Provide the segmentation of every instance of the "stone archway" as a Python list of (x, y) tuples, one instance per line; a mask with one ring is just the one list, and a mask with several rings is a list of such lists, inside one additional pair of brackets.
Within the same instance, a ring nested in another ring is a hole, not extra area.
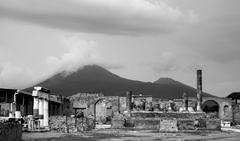
[(219, 118), (219, 112), (220, 106), (218, 102), (214, 100), (207, 100), (203, 102), (202, 107), (203, 112), (207, 113), (210, 117), (215, 118)]
[(99, 99), (94, 105), (95, 119), (95, 123), (98, 124), (104, 124), (106, 120), (107, 109), (106, 106), (106, 101), (103, 99)]
[[(225, 98), (213, 97), (203, 97), (202, 102), (202, 109), (204, 108), (205, 102), (210, 101), (215, 102), (215, 105), (218, 105), (218, 119), (219, 118), (223, 120), (232, 120), (233, 116), (232, 115), (232, 100), (230, 99)], [(215, 108), (215, 112), (216, 110), (217, 108)]]

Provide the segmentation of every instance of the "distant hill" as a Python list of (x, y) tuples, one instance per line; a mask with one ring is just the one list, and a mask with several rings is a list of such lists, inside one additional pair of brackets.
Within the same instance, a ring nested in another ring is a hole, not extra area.
[[(68, 75), (64, 72), (59, 73), (44, 81), (34, 86), (41, 86), (50, 89), (52, 94), (56, 94), (66, 96), (70, 96), (80, 92), (97, 93), (101, 92), (107, 96), (125, 96), (125, 91), (133, 91), (134, 94), (139, 94), (141, 93), (145, 95), (151, 95), (158, 98), (166, 98), (170, 99), (175, 98), (181, 98), (183, 93), (184, 92), (188, 92), (189, 96), (196, 97), (196, 90), (193, 88), (177, 81), (173, 80), (169, 78), (161, 78), (154, 83), (148, 82), (144, 82), (131, 80), (120, 77), (101, 67), (96, 65), (90, 65), (83, 68), (78, 70), (78, 71)], [(32, 91), (33, 86), (25, 89), (27, 91)], [(203, 96), (211, 96), (208, 94), (204, 93)]]
[[(185, 92), (189, 94), (189, 96), (196, 96), (196, 89), (192, 87), (178, 81), (174, 80), (170, 78), (159, 78), (158, 80), (153, 83), (160, 85), (164, 90), (163, 91), (167, 93), (171, 93), (182, 94)], [(212, 96), (212, 95), (205, 93), (203, 93), (203, 96)]]

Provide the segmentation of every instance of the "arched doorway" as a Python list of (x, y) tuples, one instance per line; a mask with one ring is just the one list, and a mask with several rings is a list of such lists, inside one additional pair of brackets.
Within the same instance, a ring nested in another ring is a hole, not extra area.
[(202, 108), (204, 112), (208, 114), (211, 118), (218, 118), (219, 116), (219, 105), (216, 101), (212, 100), (208, 100), (206, 101), (202, 104)]
[(95, 104), (95, 118), (96, 124), (104, 124), (106, 121), (106, 112), (107, 114), (106, 101), (103, 99), (98, 100)]

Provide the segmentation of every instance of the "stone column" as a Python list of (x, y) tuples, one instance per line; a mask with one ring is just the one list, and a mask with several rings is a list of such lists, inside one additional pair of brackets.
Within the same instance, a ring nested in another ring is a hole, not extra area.
[(38, 91), (33, 91), (33, 95), (32, 93), (33, 99), (33, 117), (34, 115), (33, 122), (33, 128), (39, 128), (40, 126), (38, 122), (38, 120), (34, 120), (34, 118), (38, 118), (39, 114), (39, 104)]
[(42, 99), (43, 98), (39, 99), (39, 117), (40, 123), (40, 127), (43, 127), (43, 117), (44, 105), (43, 104), (44, 100)]
[(154, 104), (154, 106), (153, 110), (156, 111), (160, 111), (160, 104), (156, 103), (158, 104)]
[(39, 104), (38, 91), (34, 90), (32, 95), (33, 97), (33, 101), (34, 99), (33, 104), (33, 114), (36, 118), (39, 114)]
[(187, 93), (184, 92), (183, 95), (182, 99), (183, 97), (183, 111), (188, 111), (188, 97)]
[(55, 103), (55, 110), (54, 108), (55, 112), (54, 111), (55, 115), (58, 115), (58, 105), (59, 104)]
[(168, 107), (168, 112), (172, 112), (173, 111), (172, 108), (172, 103), (174, 102), (170, 101), (169, 100)]
[(202, 111), (201, 107), (202, 103), (202, 70), (197, 70), (197, 111), (200, 112)]
[(132, 92), (131, 91), (127, 91), (126, 94), (126, 106), (128, 111), (132, 111)]
[(14, 97), (14, 101), (16, 108), (15, 114), (15, 118), (21, 118), (21, 112), (19, 100), (20, 96), (19, 97), (19, 92), (17, 92), (19, 91), (15, 92)]
[[(48, 127), (48, 119), (49, 115), (48, 110), (48, 103), (50, 90), (47, 89), (42, 87), (34, 87), (35, 90), (33, 92), (33, 96), (35, 96), (34, 99), (34, 112), (40, 114), (38, 115), (43, 115), (43, 117), (39, 116), (40, 118), (40, 125), (42, 120), (42, 127)], [(38, 99), (41, 98), (40, 100)]]
[(48, 101), (49, 103), (48, 99), (49, 98), (45, 99), (44, 98), (43, 103), (44, 110), (43, 114), (44, 112), (43, 117), (44, 115), (43, 119), (43, 123), (44, 127), (48, 127), (49, 126), (48, 122), (49, 118), (48, 107)]
[(13, 103), (13, 101), (10, 105), (10, 107), (9, 118), (15, 118), (14, 114), (13, 113), (13, 105), (14, 107)]

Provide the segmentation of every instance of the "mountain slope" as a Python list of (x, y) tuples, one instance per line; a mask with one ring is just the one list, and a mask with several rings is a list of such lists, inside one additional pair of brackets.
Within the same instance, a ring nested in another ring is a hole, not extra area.
[[(184, 91), (188, 92), (189, 96), (196, 96), (196, 91), (192, 88), (181, 83), (176, 81), (170, 81), (177, 84), (173, 84), (166, 81), (165, 80), (163, 85), (163, 81), (157, 81), (153, 83), (149, 82), (144, 82), (131, 80), (120, 77), (108, 71), (103, 68), (96, 65), (92, 65), (90, 66), (86, 66), (82, 69), (78, 70), (78, 71), (68, 75), (67, 76), (64, 72), (57, 74), (50, 78), (36, 85), (37, 86), (41, 86), (50, 89), (52, 94), (58, 94), (66, 96), (70, 96), (77, 93), (81, 92), (96, 93), (102, 92), (105, 96), (125, 96), (125, 91), (133, 91), (134, 94), (138, 94), (141, 93), (147, 95), (151, 95), (158, 98), (181, 98)], [(31, 91), (33, 87), (31, 87), (24, 90)], [(208, 95), (207, 93), (203, 95)]]
[[(165, 91), (168, 93), (174, 93), (183, 94), (185, 92), (189, 94), (191, 97), (194, 94), (196, 97), (196, 89), (192, 87), (178, 81), (174, 80), (170, 78), (161, 78), (159, 79), (153, 83), (160, 85), (165, 88), (168, 88)], [(211, 96), (211, 95), (204, 93), (203, 92), (203, 96)]]

